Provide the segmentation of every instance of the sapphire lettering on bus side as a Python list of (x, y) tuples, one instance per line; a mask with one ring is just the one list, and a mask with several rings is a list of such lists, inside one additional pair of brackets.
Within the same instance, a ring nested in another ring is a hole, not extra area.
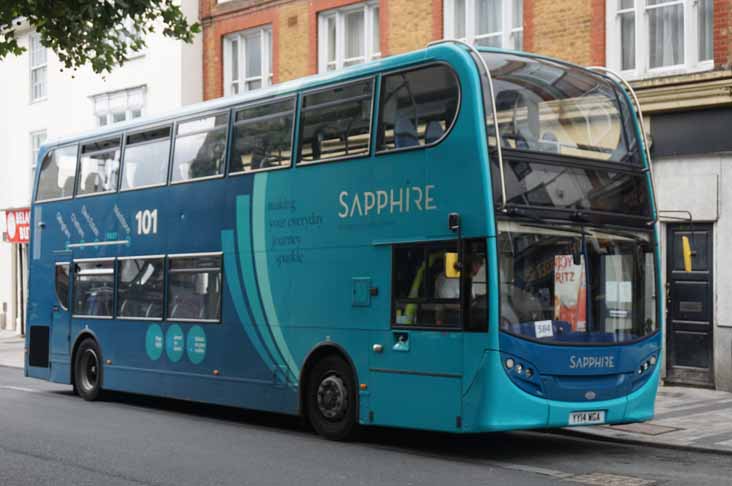
[(338, 213), (339, 218), (343, 219), (358, 216), (409, 213), (413, 211), (429, 211), (438, 209), (433, 194), (435, 185), (427, 185), (423, 186), (410, 186), (383, 190), (369, 191), (351, 194), (347, 191), (341, 191), (339, 195), (339, 203), (342, 209)]

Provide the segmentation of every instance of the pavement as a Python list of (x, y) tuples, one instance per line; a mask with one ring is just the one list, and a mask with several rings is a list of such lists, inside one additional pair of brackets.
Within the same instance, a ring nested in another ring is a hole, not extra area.
[[(604, 440), (651, 445), (659, 447), (728, 454), (732, 455), (732, 393), (705, 389), (674, 386), (661, 386), (658, 393), (654, 419), (648, 422), (622, 425), (564, 428), (563, 432), (572, 435)], [(0, 366), (22, 368), (24, 361), (24, 339), (10, 331), (0, 330)]]
[(0, 329), (0, 366), (13, 367), (22, 368), (24, 363), (24, 338), (11, 331)]
[(654, 419), (641, 423), (607, 426), (600, 426), (569, 428), (563, 430), (571, 434), (617, 441), (648, 444), (660, 447), (732, 454), (732, 393), (706, 389), (675, 386), (661, 386), (658, 392)]

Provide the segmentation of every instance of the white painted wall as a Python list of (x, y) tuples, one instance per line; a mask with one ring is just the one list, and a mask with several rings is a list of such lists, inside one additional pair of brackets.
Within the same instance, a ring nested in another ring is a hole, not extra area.
[[(73, 73), (67, 71), (61, 72), (62, 66), (52, 51), (48, 50), (47, 97), (44, 101), (30, 103), (30, 56), (28, 52), (18, 57), (9, 57), (0, 62), (0, 209), (30, 205), (31, 190), (31, 131), (46, 130), (49, 141), (95, 128), (96, 122), (92, 97), (99, 94), (141, 86), (146, 90), (143, 116), (153, 116), (202, 100), (202, 35), (197, 35), (193, 44), (185, 44), (157, 33), (148, 37), (146, 50), (106, 76), (95, 75), (88, 67)], [(0, 241), (0, 314), (3, 302), (8, 302), (9, 312), (16, 313), (12, 308), (13, 292), (11, 283), (12, 247)], [(198, 0), (181, 0), (179, 4), (192, 23), (198, 19)], [(29, 47), (30, 32), (26, 31), (17, 35), (20, 45)]]
[[(690, 211), (695, 222), (713, 223), (713, 237), (714, 343), (713, 347), (716, 387), (721, 390), (732, 391), (732, 297), (732, 247), (732, 173), (732, 154), (715, 154), (709, 155), (654, 159), (654, 167), (658, 206), (662, 210), (678, 209)], [(663, 281), (665, 282), (666, 242), (666, 225), (662, 223), (661, 228)]]

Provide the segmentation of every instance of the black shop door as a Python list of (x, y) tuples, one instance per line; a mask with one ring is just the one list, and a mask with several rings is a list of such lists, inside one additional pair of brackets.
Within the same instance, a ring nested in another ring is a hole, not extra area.
[[(667, 382), (671, 384), (679, 384), (709, 387), (714, 387), (713, 332), (714, 323), (713, 310), (713, 230), (711, 224), (696, 224), (692, 225), (668, 225), (667, 292)], [(692, 247), (692, 272), (684, 272), (682, 245), (682, 236), (688, 236)]]

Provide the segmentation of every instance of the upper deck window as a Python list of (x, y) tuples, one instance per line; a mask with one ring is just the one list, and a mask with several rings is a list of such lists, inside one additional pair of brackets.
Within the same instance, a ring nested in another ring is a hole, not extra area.
[(386, 150), (433, 144), (439, 141), (449, 129), (453, 122), (458, 109), (459, 91), (457, 78), (450, 68), (444, 65), (435, 65), (422, 68), (385, 75), (382, 79), (380, 109), (380, 119), (378, 132), (379, 150)]
[(292, 139), (295, 105), (295, 97), (262, 105), (246, 107), (236, 112), (229, 173), (239, 173), (271, 168), (290, 167)]
[(370, 133), (373, 97), (373, 79), (369, 79), (303, 95), (301, 114), (299, 154), (298, 159), (299, 163), (365, 155), (369, 154)]
[(77, 194), (82, 195), (116, 191), (119, 172), (120, 158), (120, 138), (116, 137), (82, 145), (80, 160), (80, 176)]
[[(542, 152), (605, 161), (640, 164), (640, 150), (635, 134), (631, 109), (621, 89), (603, 77), (570, 65), (532, 57), (490, 52), (484, 52), (483, 56), (493, 77), (494, 95), (502, 147), (535, 152)], [(492, 116), (488, 116), (490, 143), (495, 146), (495, 133)]]
[(171, 182), (179, 182), (223, 174), (227, 139), (228, 113), (216, 114), (182, 122), (177, 125)]
[(523, 0), (444, 0), (444, 31), (446, 39), (460, 39), (481, 46), (523, 50)]
[(72, 196), (74, 190), (76, 171), (78, 145), (72, 145), (55, 149), (47, 153), (42, 163), (37, 192), (36, 197), (37, 201), (47, 200)]
[(168, 126), (127, 135), (124, 154), (122, 185), (122, 190), (165, 184), (167, 179), (169, 155), (171, 139), (171, 127)]

